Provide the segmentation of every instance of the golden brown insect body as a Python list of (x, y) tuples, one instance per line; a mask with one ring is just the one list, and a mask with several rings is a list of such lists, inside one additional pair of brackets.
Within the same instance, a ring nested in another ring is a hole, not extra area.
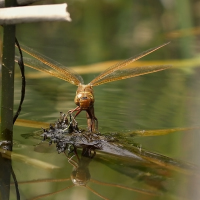
[(75, 72), (70, 69), (47, 57), (39, 54), (33, 50), (29, 48), (22, 45), (22, 50), (26, 53), (35, 58), (37, 60), (33, 60), (28, 58), (24, 58), (24, 64), (27, 66), (43, 72), (45, 72), (55, 77), (59, 78), (72, 84), (78, 86), (76, 93), (75, 100), (74, 100), (77, 107), (69, 112), (77, 111), (75, 117), (83, 110), (85, 110), (87, 114), (87, 119), (88, 129), (92, 132), (96, 131), (98, 127), (98, 122), (95, 116), (94, 111), (94, 97), (93, 86), (96, 86), (110, 82), (129, 78), (142, 75), (156, 72), (164, 70), (169, 68), (170, 66), (165, 65), (157, 66), (137, 66), (126, 68), (126, 66), (135, 61), (155, 51), (168, 44), (166, 43), (161, 45), (143, 52), (138, 55), (118, 63), (115, 65), (110, 67), (103, 72), (98, 76), (92, 80), (89, 84), (85, 85), (81, 76), (80, 76)]
[(93, 89), (91, 85), (88, 85), (80, 84), (77, 89), (76, 94), (74, 101), (76, 105), (80, 107), (82, 110), (86, 110), (90, 107), (93, 106), (94, 102), (94, 94)]
[[(74, 101), (77, 106), (73, 111), (78, 111), (75, 116), (75, 117), (83, 110), (85, 110), (87, 114), (87, 120), (88, 128), (92, 131), (93, 131), (97, 130), (98, 126), (98, 122), (96, 116), (95, 118), (94, 109), (94, 94), (92, 86), (90, 84), (84, 85), (85, 84), (80, 84), (77, 89), (76, 94)], [(95, 123), (96, 121), (96, 125), (95, 127)]]

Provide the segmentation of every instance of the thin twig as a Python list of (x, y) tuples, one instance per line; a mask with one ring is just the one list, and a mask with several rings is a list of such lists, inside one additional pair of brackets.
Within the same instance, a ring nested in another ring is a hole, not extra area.
[(11, 166), (11, 173), (13, 178), (16, 191), (17, 200), (20, 200), (20, 195), (18, 186), (18, 182), (16, 176), (12, 167), (12, 164)]
[(20, 55), (20, 59), (18, 60), (18, 64), (20, 68), (22, 81), (21, 96), (20, 103), (18, 107), (17, 111), (13, 118), (13, 124), (14, 124), (19, 115), (20, 114), (22, 105), (24, 100), (25, 94), (25, 89), (26, 83), (24, 69), (24, 65), (22, 52), (19, 44), (17, 38), (15, 38), (15, 42), (18, 48)]

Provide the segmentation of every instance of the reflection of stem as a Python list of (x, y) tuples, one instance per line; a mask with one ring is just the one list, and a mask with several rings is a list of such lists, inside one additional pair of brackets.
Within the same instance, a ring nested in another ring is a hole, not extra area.
[(96, 195), (105, 200), (109, 200), (109, 199), (105, 197), (98, 193), (94, 190), (88, 186), (85, 186), (86, 188)]
[(14, 171), (12, 167), (12, 164), (11, 166), (11, 172), (14, 182), (15, 189), (16, 191), (17, 200), (20, 200), (20, 194), (18, 186), (18, 182), (15, 175)]
[(89, 180), (94, 183), (106, 186), (111, 186), (124, 189), (137, 192), (144, 194), (155, 196), (158, 196), (161, 195), (156, 192), (154, 191), (149, 191), (142, 189), (135, 188), (131, 188), (126, 186), (124, 186), (117, 184), (108, 183), (100, 181), (98, 181), (93, 179)]

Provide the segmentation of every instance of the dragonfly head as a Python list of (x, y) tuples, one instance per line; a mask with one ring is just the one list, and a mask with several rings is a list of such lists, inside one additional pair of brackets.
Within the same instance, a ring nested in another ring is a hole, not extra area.
[(76, 105), (78, 105), (81, 109), (85, 110), (92, 106), (94, 102), (94, 100), (93, 89), (91, 85), (79, 85), (77, 91), (76, 90), (76, 95), (74, 100)]

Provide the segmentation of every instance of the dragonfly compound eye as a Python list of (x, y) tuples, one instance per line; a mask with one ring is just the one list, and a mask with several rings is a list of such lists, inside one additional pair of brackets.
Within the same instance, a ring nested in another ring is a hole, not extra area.
[(87, 97), (82, 97), (81, 100), (87, 100), (89, 98)]

